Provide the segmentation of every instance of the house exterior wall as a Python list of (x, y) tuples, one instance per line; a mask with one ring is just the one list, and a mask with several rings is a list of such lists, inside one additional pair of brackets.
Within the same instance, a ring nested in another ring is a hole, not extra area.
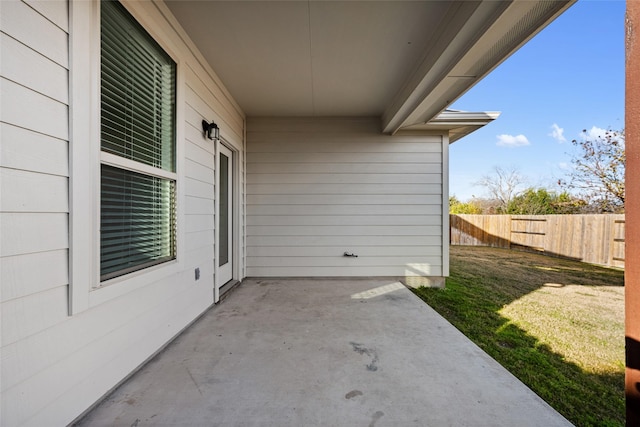
[[(379, 120), (366, 118), (337, 119), (317, 118), (283, 119), (249, 118), (247, 124), (247, 277), (288, 276), (414, 276), (438, 277), (446, 275), (448, 244), (443, 238), (447, 224), (443, 224), (443, 202), (449, 195), (443, 178), (448, 146), (447, 138), (442, 135), (419, 136), (415, 135), (391, 136), (381, 134)], [(356, 253), (358, 257), (344, 257), (345, 252)]]
[[(100, 287), (97, 273), (84, 276), (76, 273), (96, 267), (97, 229), (83, 229), (99, 209), (91, 183), (99, 177), (100, 163), (91, 157), (81, 157), (87, 146), (100, 148), (95, 128), (83, 125), (96, 119), (96, 92), (91, 89), (100, 67), (83, 70), (78, 64), (91, 62), (96, 56), (95, 31), (89, 44), (80, 28), (96, 31), (86, 20), (95, 19), (96, 1), (0, 1), (0, 32), (2, 51), (0, 66), (0, 191), (0, 232), (1, 398), (0, 425), (65, 425), (76, 418), (208, 308), (214, 301), (215, 247), (215, 144), (202, 137), (201, 119), (217, 121), (225, 142), (236, 151), (240, 221), (237, 225), (240, 256), (243, 252), (244, 115), (163, 4), (131, 1), (123, 3), (163, 47), (167, 48), (178, 64), (177, 107), (178, 260), (129, 275), (109, 286)], [(237, 257), (235, 277), (244, 278), (244, 258)], [(201, 277), (196, 282), (193, 269), (200, 267)], [(87, 77), (89, 91), (83, 85)], [(83, 245), (79, 250), (73, 242)]]

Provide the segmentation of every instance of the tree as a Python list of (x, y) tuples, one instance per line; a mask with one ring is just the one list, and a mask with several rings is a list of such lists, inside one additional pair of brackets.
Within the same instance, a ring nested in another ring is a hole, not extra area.
[(505, 169), (496, 165), (493, 169), (493, 174), (484, 176), (474, 184), (486, 188), (491, 198), (497, 200), (499, 203), (498, 211), (504, 211), (507, 207), (511, 200), (516, 194), (518, 187), (525, 181), (518, 171), (518, 170), (513, 167)]
[(579, 212), (585, 203), (583, 201), (573, 197), (566, 191), (559, 194), (548, 190), (544, 188), (535, 189), (531, 187), (514, 197), (507, 206), (505, 213), (510, 214), (538, 215), (561, 214), (574, 214)]
[(473, 201), (464, 203), (458, 200), (455, 195), (449, 198), (449, 205), (450, 207), (449, 212), (452, 214), (482, 214), (483, 212), (481, 207), (476, 205)]
[(624, 179), (626, 159), (625, 152), (625, 135), (624, 130), (608, 130), (602, 135), (592, 135), (585, 129), (582, 133), (582, 138), (571, 142), (577, 150), (572, 159), (573, 169), (569, 174), (568, 182), (560, 180), (559, 184), (568, 189), (577, 191), (593, 209), (599, 212), (623, 212), (625, 200), (625, 183)]

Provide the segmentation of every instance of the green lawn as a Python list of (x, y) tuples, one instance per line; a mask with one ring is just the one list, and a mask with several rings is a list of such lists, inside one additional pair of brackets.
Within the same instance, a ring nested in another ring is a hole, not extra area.
[(624, 390), (624, 276), (623, 271), (529, 253), (490, 248), (453, 246), (451, 250), (450, 262), (451, 272), (444, 289), (420, 288), (414, 292), (574, 424), (580, 426), (623, 426), (625, 421)]

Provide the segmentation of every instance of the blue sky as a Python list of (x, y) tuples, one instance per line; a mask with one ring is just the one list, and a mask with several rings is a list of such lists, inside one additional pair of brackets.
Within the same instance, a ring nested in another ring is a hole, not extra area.
[(525, 179), (528, 186), (555, 188), (557, 180), (566, 176), (574, 149), (570, 141), (579, 138), (582, 130), (624, 129), (624, 24), (625, 2), (621, 0), (580, 0), (453, 104), (450, 108), (469, 111), (501, 111), (501, 116), (492, 123), (451, 145), (450, 150), (450, 193), (465, 201), (474, 196), (482, 197), (486, 193), (482, 187), (474, 185), (483, 175), (490, 175), (495, 166), (517, 169)]

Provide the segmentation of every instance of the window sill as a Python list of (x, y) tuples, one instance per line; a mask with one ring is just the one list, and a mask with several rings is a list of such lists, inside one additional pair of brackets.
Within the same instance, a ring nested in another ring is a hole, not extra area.
[(112, 299), (117, 298), (158, 282), (169, 277), (173, 276), (181, 271), (180, 263), (176, 260), (172, 260), (155, 266), (150, 267), (102, 282), (99, 287), (93, 288), (89, 294), (89, 308), (94, 307), (104, 303)]

